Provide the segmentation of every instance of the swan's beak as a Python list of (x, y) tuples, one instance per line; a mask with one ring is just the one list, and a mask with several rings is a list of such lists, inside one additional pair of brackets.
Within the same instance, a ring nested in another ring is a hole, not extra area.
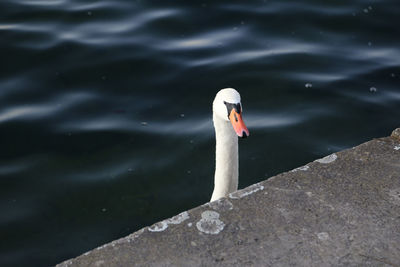
[(249, 131), (243, 121), (241, 113), (236, 112), (235, 108), (234, 110), (233, 108), (230, 113), (229, 118), (236, 133), (239, 137), (245, 138), (249, 136)]

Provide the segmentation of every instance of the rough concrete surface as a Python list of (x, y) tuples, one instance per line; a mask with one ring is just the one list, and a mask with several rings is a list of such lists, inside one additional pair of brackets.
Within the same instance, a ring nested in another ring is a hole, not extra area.
[(400, 266), (400, 128), (393, 132), (391, 137), (376, 139), (347, 150), (339, 152), (233, 193), (229, 197), (203, 205), (151, 226), (142, 229), (128, 236), (88, 252), (76, 258), (63, 262), (58, 266), (311, 266)]

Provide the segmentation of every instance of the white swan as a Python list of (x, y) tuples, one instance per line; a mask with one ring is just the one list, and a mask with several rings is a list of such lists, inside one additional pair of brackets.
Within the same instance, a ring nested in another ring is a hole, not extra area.
[(219, 91), (216, 96), (213, 102), (213, 121), (215, 130), (216, 142), (216, 165), (214, 181), (214, 189), (211, 200), (212, 201), (219, 199), (238, 189), (238, 137), (245, 137), (249, 136), (249, 132), (242, 119), (242, 109), (240, 95), (234, 88), (227, 88)]

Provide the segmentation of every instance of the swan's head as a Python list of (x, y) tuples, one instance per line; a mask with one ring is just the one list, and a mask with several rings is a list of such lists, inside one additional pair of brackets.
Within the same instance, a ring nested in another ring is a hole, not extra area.
[(215, 115), (221, 119), (226, 121), (230, 121), (237, 135), (244, 138), (249, 136), (249, 132), (243, 121), (242, 116), (242, 107), (241, 102), (240, 95), (235, 89), (231, 88), (227, 88), (219, 91), (216, 96), (213, 102), (213, 111), (214, 115)]

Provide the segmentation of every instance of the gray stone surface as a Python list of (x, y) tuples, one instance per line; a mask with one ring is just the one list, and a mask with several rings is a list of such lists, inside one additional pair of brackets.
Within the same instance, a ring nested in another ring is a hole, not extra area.
[(400, 266), (400, 128), (393, 132), (391, 137), (376, 139), (353, 148), (336, 153), (291, 171), (281, 174), (232, 194), (228, 197), (212, 203), (208, 203), (156, 224), (150, 227), (146, 227), (128, 236), (88, 252), (76, 258), (63, 262), (58, 266), (242, 266)]

